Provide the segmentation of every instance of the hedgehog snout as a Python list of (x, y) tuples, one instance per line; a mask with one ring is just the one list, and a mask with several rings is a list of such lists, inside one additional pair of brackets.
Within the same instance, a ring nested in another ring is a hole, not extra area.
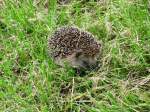
[(98, 68), (99, 66), (99, 60), (98, 62), (97, 58), (92, 58), (90, 59), (89, 60), (89, 70), (94, 70)]

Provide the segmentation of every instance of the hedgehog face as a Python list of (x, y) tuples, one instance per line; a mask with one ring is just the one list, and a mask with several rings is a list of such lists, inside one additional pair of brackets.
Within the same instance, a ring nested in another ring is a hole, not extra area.
[(77, 63), (78, 67), (78, 68), (82, 68), (87, 70), (91, 70), (95, 69), (98, 65), (98, 59), (95, 55), (94, 57), (86, 55), (87, 54), (81, 53), (76, 53), (75, 58), (75, 63)]
[[(84, 54), (84, 52), (80, 51), (78, 51), (69, 56), (65, 59), (65, 62), (70, 65), (70, 66), (74, 68), (87, 70), (91, 70), (95, 69), (98, 65), (98, 56), (94, 56), (94, 57)], [(61, 60), (60, 62), (62, 62)]]

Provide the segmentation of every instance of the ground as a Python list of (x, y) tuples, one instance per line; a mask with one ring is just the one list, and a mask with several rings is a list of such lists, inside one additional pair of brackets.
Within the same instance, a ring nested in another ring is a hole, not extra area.
[[(150, 112), (150, 3), (146, 0), (60, 0), (59, 2), (54, 0), (28, 0), (0, 0), (0, 111), (3, 112), (80, 112)], [(92, 33), (95, 37), (103, 42), (103, 47), (101, 55), (101, 66), (98, 71), (94, 71), (82, 77), (77, 75), (70, 67), (61, 68), (56, 65), (47, 54), (47, 40), (55, 29), (64, 25), (75, 25), (83, 29)], [(60, 1), (66, 1), (63, 3)]]

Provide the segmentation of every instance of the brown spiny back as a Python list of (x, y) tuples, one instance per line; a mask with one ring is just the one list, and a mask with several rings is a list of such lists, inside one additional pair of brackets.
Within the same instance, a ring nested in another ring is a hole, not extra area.
[(49, 37), (48, 45), (50, 53), (50, 54), (54, 59), (61, 58), (65, 58), (70, 55), (71, 55), (78, 50), (82, 50), (83, 53), (88, 56), (94, 56), (98, 54), (100, 50), (101, 45), (95, 40), (93, 35), (85, 31), (80, 30), (79, 28), (66, 26), (67, 27), (62, 27), (56, 30), (50, 38)]

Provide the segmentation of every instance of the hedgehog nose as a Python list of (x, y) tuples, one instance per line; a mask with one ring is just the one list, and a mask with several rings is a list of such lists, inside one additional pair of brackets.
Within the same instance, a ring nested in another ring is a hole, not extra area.
[(98, 70), (99, 68), (99, 62), (97, 62), (91, 66), (91, 70)]
[(82, 63), (84, 68), (88, 70), (89, 71), (93, 71), (94, 70), (95, 71), (99, 69), (99, 62), (95, 62), (94, 64), (91, 64), (85, 61), (82, 62), (84, 63)]

